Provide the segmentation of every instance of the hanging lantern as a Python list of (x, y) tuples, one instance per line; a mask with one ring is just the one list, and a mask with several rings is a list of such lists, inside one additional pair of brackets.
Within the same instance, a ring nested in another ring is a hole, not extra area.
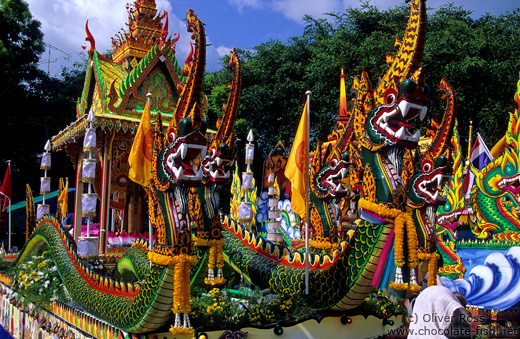
[(42, 157), (40, 169), (45, 170), (50, 170), (51, 168), (51, 154), (47, 152), (45, 152)]
[(274, 221), (268, 221), (268, 230), (275, 232), (276, 231), (281, 228), (281, 221), (272, 220)]
[(278, 206), (279, 199), (275, 198), (269, 198), (268, 201), (268, 206), (270, 207), (277, 208)]
[(253, 173), (251, 172), (243, 172), (242, 175), (242, 187), (247, 191), (251, 191), (253, 187)]
[(83, 159), (82, 166), (82, 181), (85, 182), (93, 183), (95, 181), (96, 161), (95, 159)]
[(269, 195), (273, 196), (278, 195), (278, 191), (276, 187), (271, 186), (269, 187), (268, 188), (268, 195)]
[(37, 211), (36, 218), (41, 218), (44, 216), (49, 214), (50, 206), (45, 204), (38, 204), (37, 207)]
[(238, 221), (241, 223), (246, 224), (251, 222), (252, 220), (252, 207), (253, 207), (252, 203), (248, 202), (241, 202), (239, 206), (238, 217)]
[(274, 209), (272, 210), (268, 210), (268, 218), (271, 219), (275, 219), (280, 218), (280, 210), (278, 209)]
[(97, 194), (85, 193), (83, 194), (82, 195), (82, 216), (91, 218), (95, 216), (96, 212)]
[(254, 144), (252, 144), (253, 139), (253, 135), (252, 130), (250, 130), (247, 137), (248, 142), (246, 145), (245, 163), (249, 165), (252, 164), (253, 164), (254, 156)]
[(50, 192), (50, 178), (48, 177), (42, 177), (40, 178), (41, 182), (40, 189), (40, 194), (49, 194)]
[(96, 150), (96, 132), (94, 128), (86, 128), (86, 131), (84, 139), (83, 147), (83, 151), (86, 152), (92, 152)]

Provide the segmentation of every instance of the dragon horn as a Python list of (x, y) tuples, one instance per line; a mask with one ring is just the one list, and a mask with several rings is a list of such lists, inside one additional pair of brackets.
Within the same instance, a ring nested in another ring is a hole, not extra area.
[(426, 30), (426, 11), (425, 0), (412, 0), (410, 6), (410, 14), (403, 41), (397, 40), (395, 45), (399, 48), (398, 52), (395, 57), (387, 57), (387, 61), (391, 61), (390, 67), (385, 75), (379, 83), (374, 93), (375, 98), (379, 103), (384, 104), (384, 94), (386, 89), (390, 88), (395, 76), (397, 76), (399, 82), (405, 79), (419, 67), (422, 60)]
[(434, 159), (443, 154), (450, 145), (453, 129), (455, 123), (456, 109), (456, 101), (455, 94), (451, 85), (447, 82), (445, 78), (442, 78), (438, 90), (443, 92), (441, 98), (446, 101), (446, 106), (440, 127), (438, 128), (431, 145), (429, 151)]
[(87, 19), (85, 26), (85, 30), (87, 37), (86, 35), (85, 41), (89, 41), (91, 46), (88, 52), (93, 53), (95, 50), (95, 40), (88, 27), (88, 21)]

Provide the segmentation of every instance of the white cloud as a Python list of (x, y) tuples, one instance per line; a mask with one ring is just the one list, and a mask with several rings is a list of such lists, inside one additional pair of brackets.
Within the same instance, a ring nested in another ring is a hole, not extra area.
[(219, 57), (222, 57), (226, 55), (230, 55), (232, 48), (225, 46), (220, 46), (216, 48), (217, 52)]
[[(85, 42), (85, 23), (88, 19), (89, 29), (95, 39), (97, 50), (102, 53), (112, 48), (111, 39), (121, 28), (126, 27), (125, 23), (129, 20), (126, 8), (127, 0), (27, 0), (30, 11), (34, 18), (40, 21), (42, 25), (41, 29), (44, 33), (44, 41), (72, 55), (73, 60), (67, 62), (62, 60), (51, 65), (50, 74), (58, 74), (61, 66), (71, 66), (73, 61), (80, 61), (78, 54), (83, 51), (82, 46)], [(176, 45), (176, 56), (181, 68), (190, 51), (191, 34), (187, 32), (185, 18), (180, 18), (173, 14), (171, 2), (167, 0), (156, 0), (156, 7), (159, 13), (166, 9), (169, 16), (169, 31), (171, 35), (179, 32), (180, 38)], [(218, 59), (220, 53), (214, 46), (207, 46), (207, 68), (212, 71), (219, 68)], [(51, 49), (51, 60), (65, 56), (61, 52)], [(48, 59), (47, 51), (41, 59)], [(47, 71), (46, 64), (41, 67)], [(85, 46), (90, 47), (88, 41)]]
[(305, 14), (308, 14), (314, 17), (324, 17), (324, 13), (344, 11), (343, 0), (272, 0), (270, 5), (272, 6), (273, 10), (280, 12), (287, 18), (300, 23)]
[(262, 7), (263, 3), (262, 0), (228, 0), (228, 3), (236, 7), (240, 14), (241, 13), (242, 13), (244, 8), (251, 8), (256, 9)]

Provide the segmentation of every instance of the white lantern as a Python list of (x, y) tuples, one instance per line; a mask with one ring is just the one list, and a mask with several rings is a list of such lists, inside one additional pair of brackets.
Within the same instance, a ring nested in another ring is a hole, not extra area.
[(268, 176), (268, 184), (272, 185), (274, 183), (275, 177), (274, 173), (270, 173)]
[(96, 211), (97, 195), (95, 194), (85, 193), (83, 194), (82, 195), (82, 216), (91, 218), (95, 216), (96, 215)]
[(279, 229), (280, 228), (281, 222), (279, 221), (269, 221), (268, 224), (268, 229), (271, 231), (275, 231)]
[(269, 187), (268, 188), (268, 194), (274, 196), (274, 195), (278, 195), (278, 191), (276, 187), (271, 187), (273, 186)]
[(280, 217), (280, 210), (276, 209), (273, 209), (268, 211), (268, 215), (269, 219), (276, 219)]
[(242, 187), (247, 190), (249, 191), (252, 190), (253, 186), (253, 173), (251, 172), (243, 172), (242, 175)]
[(252, 203), (248, 202), (241, 202), (239, 206), (238, 217), (239, 222), (242, 223), (247, 223), (251, 222), (252, 218)]
[(48, 206), (50, 205), (42, 204), (38, 204), (37, 207), (37, 212), (36, 216), (37, 218), (41, 218), (45, 215), (49, 214), (50, 207)]
[(82, 166), (82, 181), (85, 182), (94, 182), (95, 180), (96, 160), (94, 159), (83, 159)]
[(254, 156), (254, 144), (246, 144), (245, 157), (245, 163), (248, 164), (253, 164)]
[(42, 157), (40, 169), (45, 170), (50, 170), (51, 168), (51, 154), (47, 152), (45, 152)]
[(48, 177), (41, 177), (40, 194), (49, 194), (50, 192), (50, 178)]
[(91, 152), (96, 150), (96, 132), (94, 128), (86, 128), (86, 131), (84, 139), (83, 148), (84, 152)]
[(253, 140), (253, 135), (252, 130), (250, 130), (247, 136), (248, 143), (246, 144), (246, 148), (245, 163), (249, 165), (253, 164), (254, 156), (254, 144), (252, 144)]
[(268, 233), (267, 238), (267, 240), (274, 242), (283, 242), (283, 234), (281, 233), (277, 233), (271, 232), (273, 233)]
[(271, 207), (277, 208), (278, 207), (278, 203), (279, 199), (273, 198), (269, 198), (268, 201), (268, 206)]

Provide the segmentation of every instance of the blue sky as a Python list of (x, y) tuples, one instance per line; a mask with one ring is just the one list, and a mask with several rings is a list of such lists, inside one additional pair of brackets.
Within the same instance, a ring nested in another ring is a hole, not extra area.
[[(212, 71), (219, 69), (219, 57), (229, 53), (230, 48), (249, 48), (271, 39), (286, 41), (289, 37), (301, 35), (303, 31), (302, 17), (307, 14), (317, 17), (323, 17), (323, 13), (343, 11), (347, 7), (360, 7), (360, 0), (183, 0), (156, 0), (158, 10), (167, 10), (169, 14), (170, 33), (181, 32), (181, 37), (176, 48), (179, 62), (183, 62), (189, 52), (189, 35), (186, 31), (184, 19), (188, 9), (193, 9), (206, 25), (206, 29), (209, 45), (207, 52), (207, 70)], [(80, 59), (85, 36), (84, 23), (89, 19), (89, 27), (96, 40), (96, 47), (101, 53), (111, 47), (110, 39), (127, 21), (126, 3), (133, 0), (27, 0), (32, 15), (41, 22), (45, 41), (60, 50), (50, 49), (50, 58), (47, 50), (42, 57), (43, 60), (56, 60), (50, 64), (42, 63), (42, 69), (47, 70), (48, 65), (51, 74), (57, 73), (61, 66), (71, 66), (73, 61)], [(498, 15), (520, 6), (520, 0), (451, 0), (454, 4), (472, 11), (476, 17), (488, 12)], [(402, 4), (405, 0), (372, 0), (370, 3), (384, 9)], [(443, 0), (427, 0), (427, 6), (436, 9), (451, 1)], [(65, 55), (61, 50), (72, 56), (69, 61), (62, 59)]]

